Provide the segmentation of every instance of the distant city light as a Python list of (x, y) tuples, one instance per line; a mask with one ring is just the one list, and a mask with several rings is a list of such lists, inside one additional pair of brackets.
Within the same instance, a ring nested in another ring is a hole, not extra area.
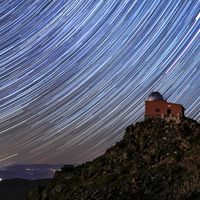
[(0, 178), (0, 182), (4, 179)]

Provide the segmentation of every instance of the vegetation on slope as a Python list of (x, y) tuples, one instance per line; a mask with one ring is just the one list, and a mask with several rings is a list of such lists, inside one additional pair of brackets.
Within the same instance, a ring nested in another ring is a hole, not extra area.
[(184, 119), (181, 123), (177, 124), (170, 122), (169, 123), (162, 119), (148, 119), (148, 120), (131, 125), (127, 128), (123, 139), (114, 146), (107, 150), (105, 154), (92, 161), (77, 167), (69, 166), (64, 166), (60, 172), (57, 172), (48, 187), (35, 191), (30, 192), (26, 200), (114, 200), (146, 200), (179, 200), (199, 199), (200, 193), (200, 124), (193, 120), (189, 119)]

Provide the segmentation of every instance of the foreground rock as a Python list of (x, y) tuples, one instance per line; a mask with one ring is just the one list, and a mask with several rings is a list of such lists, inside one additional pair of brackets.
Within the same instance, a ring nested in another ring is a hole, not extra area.
[(183, 120), (179, 125), (172, 122), (167, 123), (164, 119), (150, 119), (143, 122), (137, 123), (128, 127), (122, 140), (114, 146), (107, 150), (105, 154), (95, 160), (77, 167), (69, 166), (64, 166), (62, 171), (56, 173), (51, 183), (45, 188), (30, 192), (26, 200), (130, 200), (188, 200), (190, 199), (195, 200), (200, 199), (200, 124), (190, 119)]

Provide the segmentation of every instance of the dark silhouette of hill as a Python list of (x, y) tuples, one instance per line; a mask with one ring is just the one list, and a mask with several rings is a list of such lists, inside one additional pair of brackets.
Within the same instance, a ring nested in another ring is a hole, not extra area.
[[(0, 199), (3, 200), (23, 200), (30, 190), (37, 188), (43, 187), (49, 183), (50, 181), (50, 179), (38, 180), (34, 180), (16, 179), (8, 179), (10, 180), (5, 180), (0, 182)], [(37, 186), (41, 185), (40, 186), (40, 187)]]
[(91, 161), (77, 167), (69, 166), (64, 166), (61, 171), (56, 173), (50, 184), (47, 187), (38, 189), (29, 193), (27, 200), (191, 200), (196, 200), (200, 199), (200, 124), (193, 120), (189, 119), (183, 119), (181, 123), (177, 124), (173, 122), (167, 122), (162, 119), (149, 119), (145, 121), (137, 123), (126, 128), (126, 132), (122, 140), (112, 147), (107, 150), (105, 154)]

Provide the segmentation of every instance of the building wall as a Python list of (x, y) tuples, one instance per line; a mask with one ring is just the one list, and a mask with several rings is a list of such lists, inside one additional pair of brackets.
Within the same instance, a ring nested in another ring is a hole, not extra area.
[(145, 104), (145, 118), (152, 117), (171, 117), (182, 118), (184, 115), (184, 111), (182, 105), (178, 104), (176, 104), (161, 100), (157, 100), (155, 101), (146, 101)]

